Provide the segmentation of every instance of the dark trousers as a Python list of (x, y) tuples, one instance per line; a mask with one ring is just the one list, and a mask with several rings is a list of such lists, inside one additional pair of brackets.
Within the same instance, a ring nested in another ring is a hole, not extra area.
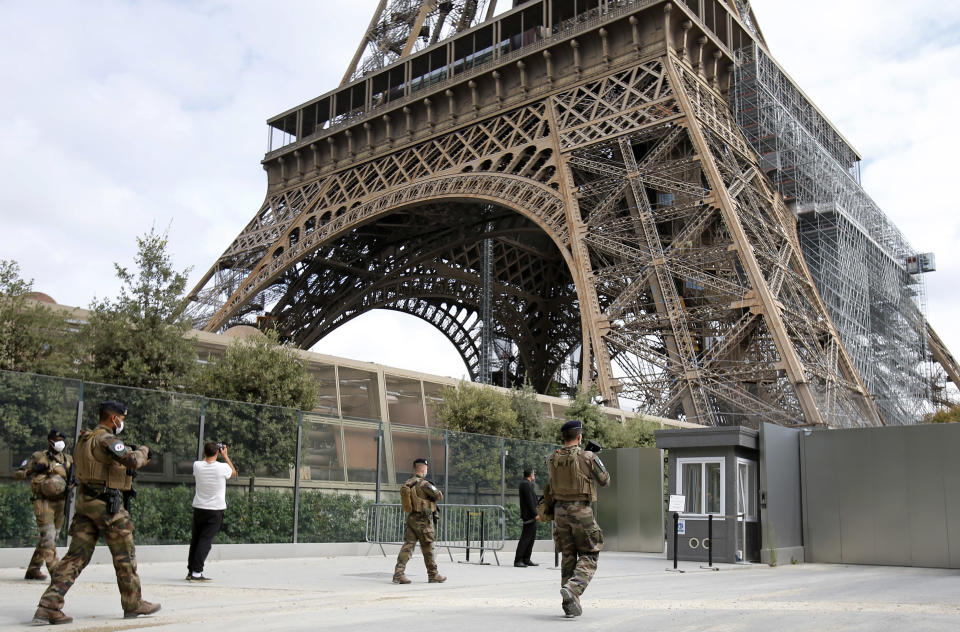
[(210, 551), (214, 539), (221, 527), (224, 511), (193, 508), (192, 534), (188, 557), (188, 568), (190, 572), (202, 573), (205, 560)]
[(521, 535), (517, 547), (515, 557), (515, 562), (524, 562), (530, 560), (536, 535), (537, 525), (535, 520), (523, 525)]

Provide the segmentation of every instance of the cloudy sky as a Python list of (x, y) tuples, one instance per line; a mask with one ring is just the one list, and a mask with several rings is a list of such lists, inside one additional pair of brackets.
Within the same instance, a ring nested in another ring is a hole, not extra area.
[[(19, 261), (23, 275), (62, 304), (88, 306), (93, 297), (113, 297), (118, 289), (112, 263), (131, 264), (137, 237), (154, 226), (169, 233), (175, 267), (190, 268), (193, 283), (204, 273), (260, 207), (266, 180), (259, 162), (266, 148), (266, 118), (336, 87), (377, 4), (376, 0), (135, 0), (45, 1), (0, 0), (0, 258)], [(928, 318), (956, 355), (960, 355), (960, 221), (952, 160), (960, 135), (954, 116), (960, 88), (960, 3), (931, 0), (807, 0), (803, 3), (753, 0), (754, 9), (773, 55), (863, 155), (863, 185), (917, 249), (936, 253), (938, 272), (926, 275)], [(466, 371), (453, 347), (432, 328), (411, 317), (373, 312), (336, 331), (316, 347), (316, 351), (458, 377)]]

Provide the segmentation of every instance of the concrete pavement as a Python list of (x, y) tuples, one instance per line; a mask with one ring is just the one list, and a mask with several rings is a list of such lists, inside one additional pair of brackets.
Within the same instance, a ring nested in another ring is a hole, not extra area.
[[(153, 617), (124, 621), (111, 565), (91, 563), (68, 594), (64, 610), (75, 622), (57, 629), (95, 631), (143, 629), (196, 632), (198, 624), (212, 625), (218, 631), (240, 632), (270, 630), (452, 630), (459, 632), (572, 629), (587, 630), (842, 630), (887, 631), (960, 629), (960, 570), (807, 564), (781, 567), (720, 565), (721, 571), (702, 571), (695, 562), (680, 563), (689, 573), (666, 572), (671, 565), (661, 554), (602, 553), (597, 575), (583, 598), (584, 616), (565, 620), (560, 606), (558, 570), (552, 568), (553, 556), (545, 552), (533, 555), (542, 566), (522, 569), (512, 567), (512, 552), (499, 555), (502, 566), (451, 563), (445, 551), (438, 559), (441, 572), (449, 577), (445, 584), (427, 584), (422, 561), (418, 554), (407, 566), (412, 585), (401, 586), (390, 583), (396, 546), (385, 559), (381, 555), (208, 561), (205, 573), (215, 581), (199, 585), (185, 582), (185, 559), (139, 564), (145, 600), (162, 602), (163, 609)], [(23, 568), (0, 568), (0, 630), (25, 629), (46, 583), (22, 581)]]

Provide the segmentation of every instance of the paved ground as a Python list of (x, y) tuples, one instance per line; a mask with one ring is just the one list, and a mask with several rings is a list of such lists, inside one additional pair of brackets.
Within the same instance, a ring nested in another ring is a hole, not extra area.
[[(541, 567), (521, 569), (512, 568), (512, 554), (501, 555), (502, 567), (451, 563), (444, 554), (439, 567), (449, 578), (445, 585), (427, 584), (421, 558), (415, 557), (409, 566), (412, 585), (402, 586), (390, 584), (393, 559), (379, 556), (207, 562), (207, 574), (216, 580), (202, 585), (185, 583), (185, 561), (141, 564), (144, 598), (164, 605), (156, 617), (124, 621), (110, 565), (90, 564), (68, 595), (65, 612), (75, 618), (74, 623), (57, 629), (99, 631), (147, 628), (196, 632), (198, 623), (212, 624), (217, 632), (280, 630), (436, 630), (457, 632), (567, 629), (612, 631), (617, 630), (828, 630), (899, 631), (960, 629), (960, 571), (931, 569), (810, 564), (780, 567), (722, 565), (720, 572), (701, 571), (695, 563), (680, 564), (694, 573), (665, 572), (669, 564), (661, 555), (605, 553), (600, 556), (600, 569), (583, 600), (584, 615), (576, 620), (563, 619), (559, 595), (559, 571), (552, 568), (552, 554), (534, 554)], [(23, 629), (30, 620), (44, 584), (21, 580), (23, 569), (0, 568), (0, 630)]]

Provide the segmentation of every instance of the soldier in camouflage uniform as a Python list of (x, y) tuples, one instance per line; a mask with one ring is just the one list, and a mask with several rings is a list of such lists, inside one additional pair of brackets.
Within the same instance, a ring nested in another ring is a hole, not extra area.
[(404, 575), (406, 566), (419, 540), (428, 576), (429, 583), (443, 583), (447, 578), (439, 574), (433, 551), (435, 536), (434, 526), (432, 520), (437, 511), (436, 502), (442, 499), (443, 494), (434, 484), (425, 479), (428, 468), (427, 459), (419, 458), (414, 461), (414, 475), (401, 486), (401, 497), (404, 510), (409, 512), (404, 535), (404, 542), (398, 556), (392, 581), (399, 584), (408, 584), (412, 582)]
[(594, 517), (590, 503), (596, 501), (596, 482), (605, 487), (610, 483), (610, 477), (603, 464), (594, 452), (583, 450), (580, 446), (582, 439), (582, 423), (574, 419), (564, 424), (560, 430), (564, 446), (546, 458), (550, 482), (544, 492), (547, 503), (552, 502), (555, 523), (554, 536), (556, 544), (562, 555), (561, 568), (561, 592), (563, 610), (567, 617), (579, 616), (582, 612), (580, 597), (586, 589), (597, 569), (598, 556), (603, 544), (603, 534)]
[(34, 452), (14, 473), (14, 480), (23, 480), (30, 476), (31, 488), (34, 512), (39, 533), (39, 539), (25, 575), (26, 580), (46, 580), (47, 576), (41, 571), (44, 564), (51, 573), (58, 562), (56, 547), (56, 539), (62, 527), (64, 520), (65, 501), (69, 492), (68, 483), (73, 462), (72, 458), (63, 452), (65, 445), (65, 436), (58, 430), (52, 428), (48, 434), (48, 445), (46, 450)]
[(152, 457), (151, 449), (144, 445), (133, 451), (116, 436), (122, 431), (127, 410), (123, 404), (113, 401), (100, 404), (99, 426), (80, 435), (74, 453), (76, 478), (80, 484), (75, 515), (70, 528), (71, 541), (67, 554), (52, 572), (50, 585), (42, 596), (33, 620), (34, 624), (60, 624), (72, 621), (62, 610), (65, 595), (90, 560), (98, 539), (102, 535), (112, 554), (125, 619), (155, 613), (161, 607), (142, 600), (133, 539), (134, 526), (123, 502), (123, 493), (132, 490), (132, 472), (146, 465)]

